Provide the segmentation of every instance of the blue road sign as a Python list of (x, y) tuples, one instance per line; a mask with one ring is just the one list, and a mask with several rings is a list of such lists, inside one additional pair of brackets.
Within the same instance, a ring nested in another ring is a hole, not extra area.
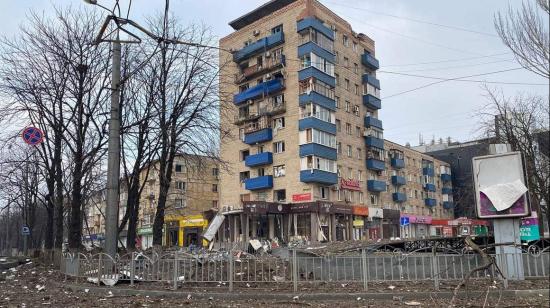
[(400, 225), (402, 226), (406, 226), (410, 224), (410, 222), (409, 217), (401, 217), (400, 220)]
[(32, 145), (37, 145), (43, 142), (44, 138), (44, 136), (43, 132), (39, 129), (35, 127), (28, 127), (22, 132), (22, 137), (27, 144)]
[(24, 225), (22, 228), (22, 235), (26, 236), (30, 235), (30, 228), (28, 226)]

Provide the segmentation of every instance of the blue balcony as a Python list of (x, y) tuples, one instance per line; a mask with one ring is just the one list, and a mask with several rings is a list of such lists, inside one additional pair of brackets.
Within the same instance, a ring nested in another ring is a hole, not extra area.
[(309, 170), (300, 170), (300, 181), (306, 183), (318, 183), (328, 185), (338, 184), (338, 177), (336, 173), (329, 172), (315, 169)]
[(441, 175), (441, 180), (444, 182), (450, 182), (452, 180), (452, 176), (449, 174), (444, 173), (442, 174)]
[(431, 198), (426, 198), (425, 201), (425, 205), (429, 207), (434, 207), (436, 204), (436, 200)]
[(443, 208), (446, 209), (453, 209), (454, 205), (452, 201), (444, 201), (443, 204)]
[(300, 81), (308, 79), (313, 77), (331, 86), (331, 87), (335, 87), (335, 77), (331, 76), (312, 66), (310, 66), (299, 71), (298, 73), (298, 77)]
[(321, 21), (314, 17), (307, 17), (297, 22), (297, 32), (301, 32), (303, 30), (308, 28), (312, 28), (317, 30), (332, 40), (334, 40), (334, 31), (324, 25)]
[(246, 46), (233, 54), (233, 58), (234, 62), (240, 62), (253, 56), (259, 53), (284, 43), (284, 34), (281, 32), (279, 32), (263, 38), (257, 41)]
[(266, 176), (262, 176), (254, 178), (250, 178), (245, 180), (245, 188), (248, 190), (258, 190), (269, 189), (273, 187), (273, 177), (270, 175)]
[(265, 128), (258, 131), (246, 134), (245, 133), (245, 138), (244, 143), (251, 145), (252, 145), (272, 140), (272, 129), (270, 128)]
[(435, 184), (427, 183), (424, 185), (424, 189), (427, 191), (434, 192), (436, 191), (436, 187)]
[(371, 85), (378, 89), (380, 89), (380, 83), (378, 79), (371, 75), (367, 74), (363, 74), (362, 79), (364, 85), (366, 83)]
[(423, 170), (423, 175), (434, 176), (434, 169), (431, 167), (424, 167)]
[(397, 186), (404, 185), (406, 184), (406, 180), (405, 177), (401, 176), (392, 176), (391, 178), (392, 184)]
[(365, 116), (364, 125), (366, 127), (376, 127), (380, 129), (383, 129), (382, 121), (378, 119), (371, 116), (367, 116), (366, 118)]
[(373, 192), (381, 192), (386, 191), (386, 184), (384, 181), (372, 180), (368, 180), (367, 183), (367, 187), (368, 191)]
[(246, 157), (245, 161), (245, 165), (248, 167), (253, 167), (265, 165), (272, 164), (273, 160), (273, 156), (271, 152), (262, 152), (264, 153), (259, 153), (254, 155), (250, 155)]
[(362, 62), (362, 64), (372, 70), (376, 70), (379, 69), (379, 62), (375, 57), (370, 54), (366, 53), (364, 53), (361, 58)]
[(336, 111), (336, 105), (335, 100), (318, 93), (314, 91), (312, 91), (308, 94), (300, 94), (299, 97), (299, 105), (302, 106), (306, 105), (306, 104), (311, 102), (323, 107), (332, 111)]
[(299, 154), (300, 157), (303, 157), (312, 155), (332, 160), (336, 160), (337, 158), (337, 150), (334, 148), (327, 147), (319, 144), (313, 143), (308, 143), (310, 144), (306, 144), (300, 145)]
[(373, 136), (367, 136), (369, 137), (365, 137), (365, 144), (369, 147), (374, 147), (380, 149), (384, 149), (384, 140)]
[(299, 58), (304, 55), (308, 54), (312, 52), (321, 57), (332, 63), (335, 63), (335, 55), (313, 42), (308, 42), (303, 44), (298, 47), (298, 56)]
[(400, 202), (398, 203), (405, 202), (407, 199), (407, 197), (405, 193), (401, 193), (397, 192), (399, 193), (393, 193), (392, 196), (394, 202)]
[(300, 119), (299, 122), (299, 130), (302, 131), (307, 129), (312, 128), (325, 132), (335, 135), (336, 135), (336, 125), (332, 123), (326, 122), (314, 117), (306, 117), (308, 118)]
[(381, 100), (378, 98), (370, 94), (365, 94), (367, 95), (363, 95), (363, 104), (368, 108), (373, 110), (377, 110), (381, 108)]
[(276, 93), (284, 89), (284, 83), (282, 79), (274, 79), (262, 83), (257, 85), (242, 92), (234, 95), (234, 104), (238, 105), (249, 100), (257, 98), (266, 95), (266, 96), (272, 94)]
[(400, 169), (405, 167), (405, 163), (404, 159), (394, 158), (392, 158), (391, 161), (391, 166), (397, 169)]
[(384, 161), (371, 158), (369, 159), (367, 159), (367, 169), (372, 170), (378, 171), (382, 171), (385, 170), (385, 163)]
[(441, 193), (442, 191), (442, 194), (452, 195), (453, 191), (451, 187), (443, 187)]

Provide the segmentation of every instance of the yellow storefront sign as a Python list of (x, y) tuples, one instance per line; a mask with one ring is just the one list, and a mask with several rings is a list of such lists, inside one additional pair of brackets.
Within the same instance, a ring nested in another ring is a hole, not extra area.
[(353, 220), (353, 226), (356, 227), (363, 227), (364, 225), (364, 220), (362, 219), (357, 219)]

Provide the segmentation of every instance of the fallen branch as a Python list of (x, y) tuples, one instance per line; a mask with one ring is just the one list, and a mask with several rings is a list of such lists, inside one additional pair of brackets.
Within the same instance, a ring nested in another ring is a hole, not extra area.
[(469, 272), (466, 275), (460, 283), (455, 287), (453, 295), (449, 307), (454, 307), (454, 303), (456, 299), (461, 288), (465, 286), (469, 280), (472, 275), (477, 272), (486, 270), (493, 266), (495, 267), (497, 274), (501, 276), (503, 279), (505, 278), (500, 269), (496, 263), (494, 258), (488, 254), (476, 244), (472, 240), (469, 235), (465, 239), (465, 244), (481, 256), (484, 262), (484, 264), (478, 267), (473, 269)]

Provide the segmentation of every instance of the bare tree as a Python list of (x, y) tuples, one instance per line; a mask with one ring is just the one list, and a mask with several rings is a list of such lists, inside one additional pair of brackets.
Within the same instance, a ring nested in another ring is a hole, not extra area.
[(550, 34), (548, 28), (548, 21), (550, 14), (550, 5), (548, 0), (537, 0), (537, 4), (533, 6), (532, 1), (524, 1), (520, 10), (516, 11), (510, 7), (506, 13), (497, 13), (494, 19), (495, 27), (504, 44), (510, 48), (514, 54), (518, 62), (526, 69), (530, 71), (546, 78), (550, 78)]
[(548, 208), (550, 200), (550, 161), (548, 155), (540, 147), (541, 136), (548, 136), (549, 126), (549, 113), (548, 98), (532, 95), (518, 95), (512, 99), (505, 97), (499, 92), (486, 88), (489, 103), (486, 107), (485, 119), (483, 126), (488, 135), (496, 136), (498, 142), (510, 144), (514, 151), (520, 151), (523, 155), (527, 181), (529, 187), (531, 204), (537, 210), (540, 220), (544, 214), (550, 219), (550, 212)]

